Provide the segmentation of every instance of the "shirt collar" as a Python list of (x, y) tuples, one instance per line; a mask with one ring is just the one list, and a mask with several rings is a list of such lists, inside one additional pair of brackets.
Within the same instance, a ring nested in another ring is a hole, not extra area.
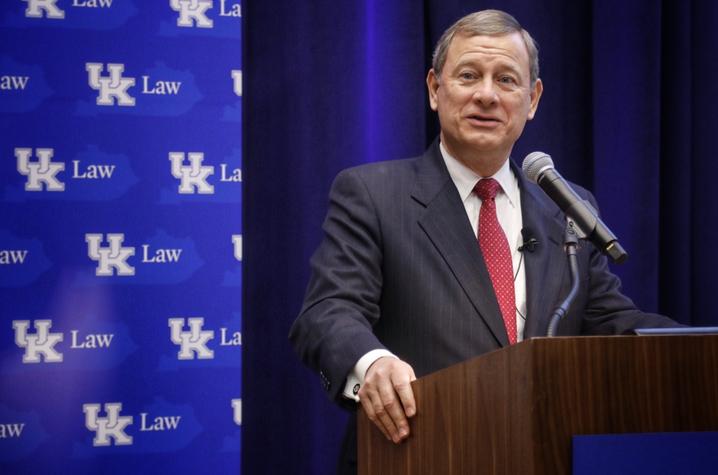
[(451, 178), (455, 185), (463, 202), (470, 197), (476, 184), (483, 178), (493, 178), (498, 181), (511, 206), (516, 207), (519, 190), (518, 181), (512, 170), (508, 158), (503, 164), (501, 168), (491, 177), (481, 177), (454, 157), (450, 155), (443, 145), (443, 143), (439, 143), (440, 151)]

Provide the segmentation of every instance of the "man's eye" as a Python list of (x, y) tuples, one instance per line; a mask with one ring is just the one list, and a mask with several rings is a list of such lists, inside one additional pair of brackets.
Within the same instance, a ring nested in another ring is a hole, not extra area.
[(474, 73), (470, 72), (466, 71), (468, 72), (462, 72), (459, 74), (459, 78), (467, 81), (472, 80), (476, 78), (476, 76)]
[(499, 82), (505, 84), (516, 84), (516, 79), (511, 76), (500, 76), (499, 78)]

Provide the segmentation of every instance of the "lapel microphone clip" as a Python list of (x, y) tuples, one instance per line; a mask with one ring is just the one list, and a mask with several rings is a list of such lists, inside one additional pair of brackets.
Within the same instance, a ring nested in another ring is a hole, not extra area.
[(521, 230), (523, 242), (517, 249), (521, 252), (525, 251), (530, 253), (534, 252), (540, 243), (534, 236), (533, 229), (526, 227)]

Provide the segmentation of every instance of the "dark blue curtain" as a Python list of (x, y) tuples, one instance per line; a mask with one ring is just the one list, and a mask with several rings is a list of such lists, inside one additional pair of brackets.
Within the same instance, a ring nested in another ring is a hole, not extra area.
[(486, 8), (500, 8), (513, 14), (540, 44), (541, 74), (546, 89), (535, 120), (529, 123), (512, 156), (519, 164), (527, 153), (538, 149), (550, 154), (564, 176), (596, 192), (604, 217), (632, 255), (628, 262), (614, 270), (622, 277), (625, 291), (645, 310), (662, 312), (680, 321), (697, 325), (718, 324), (712, 305), (712, 270), (718, 265), (716, 239), (718, 205), (713, 186), (718, 164), (711, 151), (718, 129), (718, 2), (712, 1), (603, 0), (594, 2), (516, 0), (499, 2), (448, 0), (345, 1), (327, 0), (296, 2), (274, 0), (245, 2), (245, 113), (244, 362), (243, 473), (332, 473), (346, 415), (327, 400), (317, 378), (299, 364), (285, 337), (300, 307), (308, 273), (308, 260), (319, 241), (329, 186), (338, 170), (355, 164), (420, 154), (438, 132), (438, 123), (428, 107), (424, 83), (433, 46), (441, 32), (463, 14)]

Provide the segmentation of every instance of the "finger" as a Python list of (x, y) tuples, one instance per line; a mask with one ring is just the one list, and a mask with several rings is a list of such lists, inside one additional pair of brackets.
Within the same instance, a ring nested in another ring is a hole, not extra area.
[(383, 434), (387, 440), (392, 440), (389, 434), (384, 427), (382, 422), (378, 418), (374, 410), (374, 408), (371, 402), (371, 398), (366, 395), (362, 398), (360, 392), (360, 402), (367, 416), (370, 420)]
[(392, 419), (387, 409), (387, 407), (379, 392), (376, 398), (373, 399), (373, 408), (378, 420), (381, 422), (392, 440), (396, 442), (400, 441), (399, 430)]
[(391, 379), (391, 374), (395, 369), (395, 365), (399, 360), (392, 358), (383, 357), (374, 362), (368, 369), (363, 389), (366, 394), (370, 399), (373, 411), (376, 416), (376, 420), (381, 423), (387, 433), (394, 442), (399, 442), (401, 438), (399, 429), (393, 419), (393, 415), (394, 407), (400, 404), (394, 391)]
[(388, 381), (389, 384), (384, 385), (378, 389), (384, 409), (391, 425), (385, 424), (395, 442), (399, 442), (403, 438), (408, 436), (409, 429), (404, 410), (391, 382), (392, 381)]
[(405, 413), (407, 417), (413, 417), (416, 412), (416, 406), (412, 388), (410, 384), (412, 374), (402, 377), (398, 377), (396, 381), (393, 381), (395, 390), (399, 397)]

